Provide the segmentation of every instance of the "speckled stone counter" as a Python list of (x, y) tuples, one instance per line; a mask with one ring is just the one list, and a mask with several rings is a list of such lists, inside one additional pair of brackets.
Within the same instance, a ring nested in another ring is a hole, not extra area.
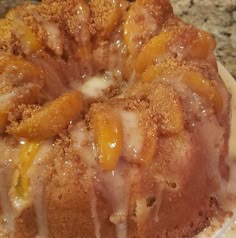
[[(236, 78), (236, 0), (170, 0), (173, 6), (175, 13), (179, 16), (184, 20), (204, 30), (211, 32), (215, 37), (217, 41), (217, 46), (216, 53), (217, 57), (226, 67), (232, 75)], [(0, 15), (8, 9), (9, 7), (24, 1), (25, 0), (0, 0)]]
[(24, 0), (0, 0), (0, 16), (4, 14), (8, 9), (17, 5), (18, 4), (22, 3)]
[(197, 27), (212, 33), (215, 37), (217, 41), (217, 46), (216, 53), (218, 60), (222, 62), (229, 71), (234, 77), (236, 80), (236, 0), (171, 0), (175, 13), (179, 16), (185, 21), (194, 25)]

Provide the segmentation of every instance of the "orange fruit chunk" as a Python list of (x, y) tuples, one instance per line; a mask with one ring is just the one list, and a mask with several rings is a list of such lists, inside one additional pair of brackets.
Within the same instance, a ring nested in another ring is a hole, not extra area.
[(124, 41), (126, 44), (130, 53), (133, 54), (137, 51), (137, 47), (139, 43), (139, 42), (137, 41), (142, 39), (139, 39), (141, 34), (142, 34), (142, 25), (138, 24), (135, 20), (137, 14), (135, 10), (135, 6), (137, 8), (138, 6), (133, 5), (128, 11), (126, 20), (124, 24)]
[(13, 33), (16, 37), (18, 41), (19, 41), (22, 48), (25, 53), (32, 53), (37, 51), (41, 49), (42, 48), (42, 44), (41, 42), (36, 35), (30, 28), (30, 27), (25, 24), (23, 20), (20, 19), (20, 12), (14, 9), (12, 9), (6, 14), (6, 18), (11, 20), (12, 22), (12, 31)]
[(215, 86), (214, 86), (210, 80), (206, 79), (198, 72), (190, 71), (191, 72), (187, 72), (182, 75), (181, 79), (192, 91), (197, 93), (198, 95), (203, 97), (213, 106), (214, 110), (218, 113), (222, 110), (223, 106), (223, 100), (219, 92)]
[(122, 124), (120, 119), (114, 111), (112, 111), (112, 107), (104, 104), (97, 104), (93, 107), (92, 107), (90, 112), (91, 122), (94, 130), (95, 138), (98, 147), (99, 155), (99, 161), (101, 165), (104, 170), (114, 170), (121, 154), (122, 147), (123, 141), (123, 133)]
[[(1, 99), (8, 97), (7, 101), (4, 106), (0, 107), (0, 129), (4, 129), (7, 123), (8, 113), (21, 104), (31, 104), (37, 102), (39, 95), (41, 89), (44, 83), (44, 75), (40, 68), (22, 58), (14, 56), (4, 56), (0, 58), (0, 73), (1, 77), (0, 88), (0, 93)], [(0, 104), (3, 104), (2, 100)]]
[(143, 73), (146, 68), (150, 65), (154, 64), (157, 58), (162, 57), (164, 57), (167, 53), (168, 55), (168, 45), (172, 35), (172, 33), (167, 31), (164, 31), (155, 36), (142, 48), (140, 53), (138, 55), (135, 64), (135, 68), (136, 72), (140, 74)]
[(23, 48), (24, 51), (30, 53), (35, 52), (41, 49), (42, 48), (42, 44), (30, 28), (24, 25), (24, 27), (22, 24), (22, 37), (19, 37), (19, 39)]
[(28, 172), (34, 160), (34, 159), (38, 152), (40, 147), (40, 143), (36, 142), (26, 142), (22, 147), (20, 151), (19, 158), (18, 172), (19, 174), (18, 180), (15, 188), (18, 195), (19, 196), (22, 198), (27, 198), (28, 196), (30, 181), (28, 174)]
[(41, 140), (49, 138), (55, 136), (61, 132), (65, 128), (69, 125), (71, 121), (76, 120), (79, 116), (82, 109), (82, 94), (78, 91), (73, 91), (65, 94), (53, 101), (36, 112), (30, 117), (21, 121), (20, 124), (13, 126), (8, 128), (8, 133), (18, 137), (22, 137), (31, 139), (36, 140)]
[(216, 46), (216, 42), (212, 35), (209, 34), (209, 33), (202, 31), (200, 31), (199, 30), (197, 39), (194, 40), (190, 47), (190, 51), (189, 53), (191, 57), (195, 58), (204, 59), (213, 52)]
[[(14, 71), (16, 74), (20, 74), (24, 76), (22, 77), (20, 77), (23, 83), (25, 79), (27, 79), (27, 81), (32, 82), (32, 79), (35, 79), (36, 76), (37, 78), (36, 82), (41, 83), (40, 81), (42, 81), (41, 79), (43, 76), (43, 74), (39, 67), (28, 61), (23, 58), (15, 56), (2, 56), (4, 57), (0, 57), (0, 74), (7, 73), (12, 74)], [(30, 76), (28, 77), (26, 78), (26, 76)]]
[(178, 68), (167, 69), (164, 64), (159, 64), (161, 65), (152, 65), (148, 67), (142, 75), (141, 80), (144, 82), (150, 82), (155, 79), (161, 82), (165, 76), (170, 75), (173, 79), (174, 80), (180, 80), (186, 85), (194, 92), (198, 94), (199, 96), (204, 97), (206, 101), (207, 101), (213, 106), (214, 110), (218, 113), (222, 110), (223, 106), (223, 100), (218, 90), (209, 79), (204, 78), (204, 76), (199, 72), (190, 69), (188, 70), (186, 69), (178, 70)]
[(150, 65), (143, 73), (141, 77), (141, 80), (144, 82), (150, 82), (156, 78), (166, 73), (164, 70), (164, 67), (162, 67), (162, 64), (158, 65), (157, 64), (155, 65)]
[(169, 1), (165, 0), (138, 0), (133, 2), (130, 7), (125, 18), (124, 27), (124, 32), (123, 36), (129, 52), (133, 55), (136, 55), (144, 44), (160, 31), (164, 23), (172, 13), (172, 9)]

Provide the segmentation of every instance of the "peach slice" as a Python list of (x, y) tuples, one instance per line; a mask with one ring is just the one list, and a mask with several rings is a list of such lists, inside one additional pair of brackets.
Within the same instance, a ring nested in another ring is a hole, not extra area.
[(214, 110), (218, 113), (222, 110), (223, 106), (223, 100), (219, 92), (215, 86), (213, 85), (211, 81), (205, 78), (199, 72), (189, 71), (191, 72), (187, 72), (182, 75), (181, 79), (192, 91), (197, 93), (198, 95), (203, 97), (213, 106)]
[(154, 64), (156, 59), (159, 57), (163, 57), (168, 54), (168, 45), (171, 39), (172, 35), (172, 33), (167, 31), (163, 31), (158, 35), (153, 37), (141, 50), (141, 51), (137, 57), (135, 64), (135, 68), (136, 72), (140, 74), (143, 73), (146, 68), (150, 65)]
[[(32, 63), (28, 61), (23, 58), (14, 56), (2, 56), (4, 57), (0, 57), (0, 74), (4, 73), (7, 74), (12, 74), (14, 71), (17, 75), (15, 76), (18, 76), (18, 74), (23, 75), (19, 78), (22, 80), (22, 84), (24, 82), (32, 82), (32, 79), (34, 79), (33, 81), (35, 82), (42, 83), (42, 81), (43, 73), (41, 69)], [(35, 81), (35, 76), (38, 79), (36, 80)]]
[(121, 17), (120, 1), (118, 0), (113, 1), (111, 0), (101, 0), (103, 1), (95, 0), (91, 0), (89, 3), (91, 8), (91, 12), (95, 25), (95, 26), (100, 33), (101, 31), (101, 36), (107, 38), (105, 37), (109, 37), (109, 34), (111, 34), (115, 28)]
[[(156, 63), (156, 61), (161, 60), (167, 56), (177, 57), (175, 55), (179, 53), (179, 48), (183, 58), (189, 58), (206, 59), (212, 53), (215, 48), (216, 44), (214, 38), (209, 34), (203, 31), (198, 31), (191, 28), (184, 27), (179, 29), (181, 30), (175, 33), (175, 29), (167, 29), (161, 32), (156, 36), (153, 37), (141, 50), (136, 60), (135, 69), (138, 74), (143, 73), (147, 66), (151, 65)], [(183, 38), (185, 33), (189, 36), (187, 38)]]
[(30, 27), (25, 24), (23, 20), (20, 19), (19, 12), (16, 11), (18, 10), (12, 9), (7, 13), (6, 18), (11, 20), (12, 22), (12, 32), (20, 43), (20, 45), (25, 53), (32, 53), (37, 51), (41, 49), (42, 48), (42, 44), (38, 37), (36, 35), (30, 28)]
[(42, 47), (42, 45), (40, 41), (33, 32), (30, 28), (24, 25), (19, 25), (19, 27), (22, 27), (22, 35), (19, 39), (23, 48), (24, 52), (28, 52), (30, 53), (35, 52), (41, 49)]
[(30, 117), (21, 121), (20, 124), (12, 126), (8, 128), (8, 133), (18, 137), (23, 137), (36, 140), (41, 140), (49, 138), (55, 136), (61, 132), (65, 128), (69, 125), (71, 121), (76, 120), (79, 116), (82, 109), (82, 94), (78, 91), (73, 91), (65, 94), (53, 101), (36, 112)]
[(123, 139), (122, 123), (118, 115), (113, 111), (112, 112), (112, 107), (104, 104), (95, 104), (91, 109), (90, 113), (91, 123), (93, 127), (96, 141), (98, 147), (99, 155), (99, 161), (101, 165), (104, 170), (112, 170), (115, 168), (121, 154)]
[(142, 25), (135, 21), (135, 18), (137, 18), (137, 12), (135, 11), (135, 7), (138, 8), (136, 7), (134, 2), (134, 5), (129, 9), (126, 20), (124, 24), (124, 40), (127, 46), (130, 53), (133, 54), (136, 52), (139, 45), (139, 42), (142, 38)]
[(148, 67), (147, 68), (143, 73), (141, 77), (141, 80), (144, 82), (150, 82), (156, 78), (164, 74), (165, 76), (166, 72), (165, 70), (164, 72), (164, 68), (162, 64), (159, 65), (155, 64), (156, 65), (151, 65)]
[(163, 24), (172, 13), (172, 9), (169, 1), (165, 0), (138, 0), (133, 2), (130, 7), (127, 13), (124, 24), (124, 35), (123, 33), (124, 40), (131, 55), (136, 55), (144, 44), (160, 31), (163, 25)]
[(185, 84), (194, 92), (203, 97), (213, 106), (214, 110), (218, 113), (222, 110), (223, 106), (223, 100), (218, 90), (209, 79), (204, 78), (204, 76), (199, 72), (190, 69), (188, 70), (183, 68), (181, 72), (179, 72), (177, 68), (168, 69), (162, 64), (158, 65), (152, 65), (147, 68), (144, 73), (143, 73), (141, 78), (143, 82), (149, 82), (155, 79), (155, 78), (159, 81), (161, 82), (163, 77), (167, 75), (181, 81)]
[(192, 58), (204, 59), (213, 52), (216, 46), (216, 42), (212, 35), (209, 34), (209, 33), (202, 31), (200, 31), (199, 30), (197, 39), (194, 40), (190, 47), (190, 51), (189, 53)]
[(26, 142), (22, 147), (20, 151), (19, 157), (18, 174), (18, 180), (15, 188), (16, 190), (17, 195), (21, 197), (22, 198), (27, 198), (28, 196), (30, 181), (28, 174), (29, 168), (30, 168), (32, 164), (34, 159), (38, 152), (40, 147), (40, 143), (36, 142)]
[(0, 129), (2, 130), (6, 126), (7, 122), (8, 113), (21, 104), (30, 104), (34, 103), (38, 101), (40, 91), (44, 83), (44, 75), (42, 71), (36, 66), (22, 58), (14, 56), (4, 56), (0, 58), (0, 73), (1, 77), (0, 88), (0, 98), (1, 102), (0, 113)]

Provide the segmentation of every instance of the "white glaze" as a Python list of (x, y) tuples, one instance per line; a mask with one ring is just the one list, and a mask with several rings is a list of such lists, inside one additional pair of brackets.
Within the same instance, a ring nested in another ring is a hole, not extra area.
[(85, 123), (83, 121), (78, 123), (77, 123), (71, 132), (72, 145), (73, 147), (77, 152), (80, 157), (90, 168), (92, 167), (96, 167), (96, 161), (95, 159), (97, 155), (96, 150), (96, 148), (94, 144), (92, 134), (86, 127)]
[(118, 166), (114, 171), (103, 172), (96, 177), (97, 181), (96, 189), (100, 190), (112, 206), (113, 212), (110, 217), (110, 222), (116, 226), (116, 238), (127, 238), (127, 219), (128, 211), (129, 195), (130, 183), (129, 179), (129, 175), (123, 173), (121, 168)]
[(137, 113), (133, 112), (125, 111), (119, 111), (119, 115), (120, 115), (122, 121), (123, 131), (123, 141), (124, 141), (122, 154), (125, 156), (131, 156), (136, 158), (141, 151), (143, 147), (144, 140), (143, 135), (143, 133), (139, 125), (139, 119)]
[(49, 152), (53, 144), (49, 141), (41, 144), (38, 152), (33, 162), (31, 169), (29, 173), (30, 179), (30, 185), (31, 187), (30, 192), (32, 197), (32, 201), (35, 209), (37, 225), (38, 231), (37, 238), (47, 238), (48, 236), (47, 210), (46, 208), (45, 199), (45, 195), (43, 178), (44, 172), (47, 168), (44, 163), (45, 159)]
[(58, 55), (61, 55), (63, 51), (63, 44), (61, 36), (61, 33), (59, 29), (59, 25), (55, 23), (51, 22), (46, 22), (42, 25), (43, 27), (47, 33), (47, 43), (50, 48)]
[[(91, 185), (90, 192), (90, 203), (91, 213), (94, 224), (95, 236), (96, 238), (100, 238), (101, 236), (100, 232), (101, 226), (98, 216), (97, 209), (97, 199), (93, 184), (93, 181), (92, 181), (91, 181), (92, 187)], [(92, 180), (93, 176), (90, 176), (91, 179)]]
[(14, 223), (15, 216), (10, 199), (9, 190), (10, 185), (11, 181), (11, 172), (13, 164), (18, 154), (18, 148), (9, 146), (8, 143), (4, 142), (4, 140), (0, 139), (0, 152), (1, 156), (0, 161), (0, 206), (2, 210), (2, 214), (0, 216), (0, 233), (7, 235), (11, 237), (14, 233), (14, 228), (15, 230)]
[(12, 101), (12, 99), (17, 95), (13, 92), (9, 93), (5, 93), (7, 94), (0, 95), (0, 110), (4, 110), (6, 108), (10, 105), (11, 105)]
[(77, 15), (77, 20), (78, 18), (77, 25), (77, 29), (79, 33), (80, 33), (78, 38), (79, 38), (80, 43), (84, 46), (87, 46), (89, 41), (90, 41), (90, 35), (89, 28), (88, 24), (90, 19), (90, 12), (88, 6), (82, 2), (79, 2), (75, 8)]
[(100, 232), (101, 225), (99, 219), (97, 209), (97, 200), (96, 193), (93, 180), (96, 175), (94, 167), (95, 169), (97, 165), (95, 158), (96, 158), (96, 149), (93, 143), (92, 138), (92, 134), (88, 130), (86, 127), (85, 122), (80, 122), (76, 124), (73, 128), (70, 134), (71, 136), (73, 149), (77, 152), (80, 157), (81, 160), (88, 166), (87, 175), (89, 177), (90, 181), (90, 188), (89, 192), (90, 204), (90, 208), (93, 221), (94, 225), (95, 235), (96, 238), (100, 238), (101, 237)]
[(99, 75), (95, 76), (88, 78), (84, 84), (83, 83), (79, 89), (86, 97), (92, 98), (96, 98), (100, 97), (104, 95), (104, 90), (105, 90), (110, 87), (114, 83), (113, 80), (105, 78), (104, 76)]

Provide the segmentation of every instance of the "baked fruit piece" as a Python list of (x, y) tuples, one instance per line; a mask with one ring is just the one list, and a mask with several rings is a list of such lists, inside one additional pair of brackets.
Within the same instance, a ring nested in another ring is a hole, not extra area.
[(225, 214), (218, 199), (222, 185), (228, 181), (229, 170), (226, 164), (229, 134), (230, 96), (218, 74), (214, 55), (215, 41), (212, 36), (185, 23), (174, 16), (171, 6), (167, 0), (138, 0), (132, 3), (124, 0), (89, 0), (43, 0), (40, 4), (34, 5), (28, 3), (11, 10), (0, 22), (0, 154), (0, 237), (27, 238), (78, 238), (105, 237), (160, 238), (193, 237), (210, 224), (212, 218), (222, 218)]

